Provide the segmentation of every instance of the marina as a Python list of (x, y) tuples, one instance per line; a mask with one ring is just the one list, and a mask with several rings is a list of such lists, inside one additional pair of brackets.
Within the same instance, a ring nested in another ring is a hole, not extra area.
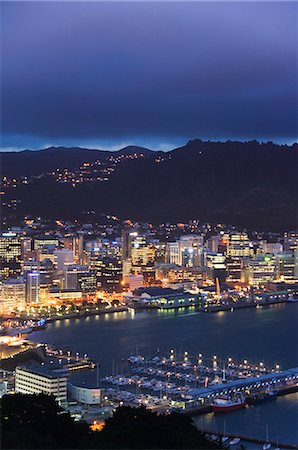
[[(128, 367), (127, 357), (139, 354), (148, 355), (162, 343), (160, 354), (169, 356), (171, 348), (176, 349), (176, 356), (183, 354), (183, 348), (191, 355), (198, 356), (198, 348), (204, 358), (216, 356), (211, 352), (216, 351), (219, 367), (222, 372), (224, 360), (228, 365), (228, 359), (231, 355), (235, 361), (244, 362), (244, 358), (256, 367), (261, 361), (267, 369), (275, 369), (278, 363), (280, 371), (297, 365), (297, 333), (295, 325), (297, 318), (297, 304), (293, 303), (246, 310), (240, 310), (230, 313), (223, 312), (213, 315), (200, 314), (191, 310), (169, 311), (146, 311), (135, 313), (125, 312), (102, 316), (54, 322), (48, 325), (47, 330), (30, 333), (30, 340), (48, 342), (61, 349), (66, 344), (74, 355), (77, 350), (82, 356), (86, 351), (99, 365), (99, 380), (108, 376), (127, 377), (126, 371)], [(194, 415), (193, 420), (200, 426), (200, 420), (204, 430), (223, 432), (223, 416), (226, 420), (228, 431), (232, 434), (264, 439), (264, 431), (259, 425), (260, 421), (268, 421), (271, 438), (295, 446), (298, 442), (296, 430), (298, 411), (297, 392), (292, 394), (279, 396), (273, 401), (264, 401), (228, 414), (215, 414), (206, 410), (204, 415)], [(127, 401), (125, 395), (133, 399), (137, 392), (142, 402), (159, 403), (150, 407), (169, 409), (169, 401), (159, 397), (167, 395), (162, 391), (149, 391), (135, 384), (121, 385), (107, 383), (102, 385), (106, 389), (111, 389), (108, 394), (109, 399), (116, 404)], [(70, 380), (96, 384), (97, 370), (72, 372)], [(170, 382), (182, 387), (189, 383), (172, 376)], [(157, 378), (154, 374), (131, 373), (131, 376)], [(198, 389), (202, 387), (197, 380), (190, 383), (190, 389)], [(167, 376), (158, 378), (162, 383), (168, 382)], [(209, 389), (212, 389), (212, 376), (210, 374)], [(188, 371), (181, 370), (182, 374), (186, 375)], [(231, 380), (227, 373), (226, 378)], [(222, 373), (217, 374), (222, 378)]]

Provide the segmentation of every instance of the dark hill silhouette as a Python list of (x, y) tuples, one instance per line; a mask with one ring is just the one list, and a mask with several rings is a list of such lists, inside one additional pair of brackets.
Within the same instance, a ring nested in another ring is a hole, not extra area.
[[(74, 189), (69, 185), (59, 184), (47, 179), (39, 180), (29, 185), (23, 185), (13, 191), (22, 200), (21, 207), (23, 214), (44, 215), (57, 218), (63, 217), (72, 219), (82, 217), (82, 211), (94, 210), (94, 220), (103, 212), (115, 214), (120, 217), (155, 222), (165, 221), (170, 222), (185, 221), (196, 218), (206, 221), (229, 223), (256, 229), (273, 230), (292, 229), (297, 227), (297, 193), (298, 145), (288, 146), (269, 143), (261, 144), (255, 141), (247, 142), (206, 142), (199, 140), (192, 140), (184, 146), (167, 153), (149, 152), (147, 158), (128, 159), (119, 164), (110, 179), (103, 183), (83, 184)], [(69, 161), (81, 157), (80, 149), (69, 149), (65, 150), (56, 150), (60, 165), (66, 153)], [(108, 153), (82, 150), (84, 157), (94, 158)], [(18, 154), (15, 154), (15, 170), (19, 170), (17, 162)], [(52, 150), (46, 152), (53, 155)]]
[(71, 170), (79, 167), (85, 162), (103, 161), (110, 157), (112, 154), (121, 155), (143, 154), (146, 157), (154, 152), (142, 147), (133, 146), (129, 146), (114, 152), (103, 150), (90, 149), (75, 147), (68, 148), (64, 147), (51, 147), (40, 150), (26, 150), (18, 152), (4, 152), (0, 153), (1, 161), (1, 176), (13, 177), (38, 175), (45, 172), (50, 172), (57, 169), (67, 168)]

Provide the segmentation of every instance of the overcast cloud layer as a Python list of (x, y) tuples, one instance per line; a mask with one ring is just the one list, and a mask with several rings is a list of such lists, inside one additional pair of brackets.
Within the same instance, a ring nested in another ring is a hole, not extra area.
[(175, 3), (33, 2), (2, 2), (2, 79), (1, 83), (2, 121), (2, 148), (40, 148), (46, 145), (81, 145), (106, 148), (131, 143), (166, 149), (196, 137), (215, 139), (237, 138), (244, 139), (253, 138), (283, 142), (293, 142), (297, 137), (297, 7), (296, 3), (249, 3), (221, 2)]

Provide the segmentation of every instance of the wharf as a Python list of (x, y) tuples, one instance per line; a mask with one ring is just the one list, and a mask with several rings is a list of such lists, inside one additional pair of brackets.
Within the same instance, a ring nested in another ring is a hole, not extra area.
[(199, 311), (203, 312), (210, 313), (225, 311), (230, 311), (240, 309), (254, 308), (258, 307), (269, 306), (277, 304), (290, 303), (287, 299), (279, 299), (277, 300), (270, 300), (254, 302), (249, 302), (237, 303), (237, 302), (226, 305), (221, 304), (217, 305), (209, 305), (207, 308), (203, 307), (199, 308)]
[(298, 367), (279, 372), (275, 372), (260, 376), (251, 377), (229, 381), (224, 383), (207, 387), (190, 390), (187, 394), (187, 396), (190, 400), (186, 402), (186, 410), (191, 411), (200, 406), (211, 401), (215, 397), (219, 395), (233, 395), (236, 393), (244, 392), (250, 389), (265, 389), (270, 387), (278, 390), (280, 395), (298, 391)]

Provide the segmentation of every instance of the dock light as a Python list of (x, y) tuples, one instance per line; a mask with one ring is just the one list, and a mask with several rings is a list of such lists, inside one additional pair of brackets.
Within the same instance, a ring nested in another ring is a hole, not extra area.
[(121, 406), (123, 406), (123, 402), (121, 400), (119, 404)]
[(200, 357), (198, 358), (202, 358), (202, 354), (200, 352), (198, 356)]
[(279, 370), (280, 369), (280, 365), (278, 364), (276, 364), (276, 370)]
[(216, 360), (217, 358), (216, 354), (215, 356), (214, 354), (213, 359)]
[(244, 360), (244, 364), (246, 365), (248, 361), (246, 360)]
[(163, 396), (163, 400), (167, 400), (167, 396)]

